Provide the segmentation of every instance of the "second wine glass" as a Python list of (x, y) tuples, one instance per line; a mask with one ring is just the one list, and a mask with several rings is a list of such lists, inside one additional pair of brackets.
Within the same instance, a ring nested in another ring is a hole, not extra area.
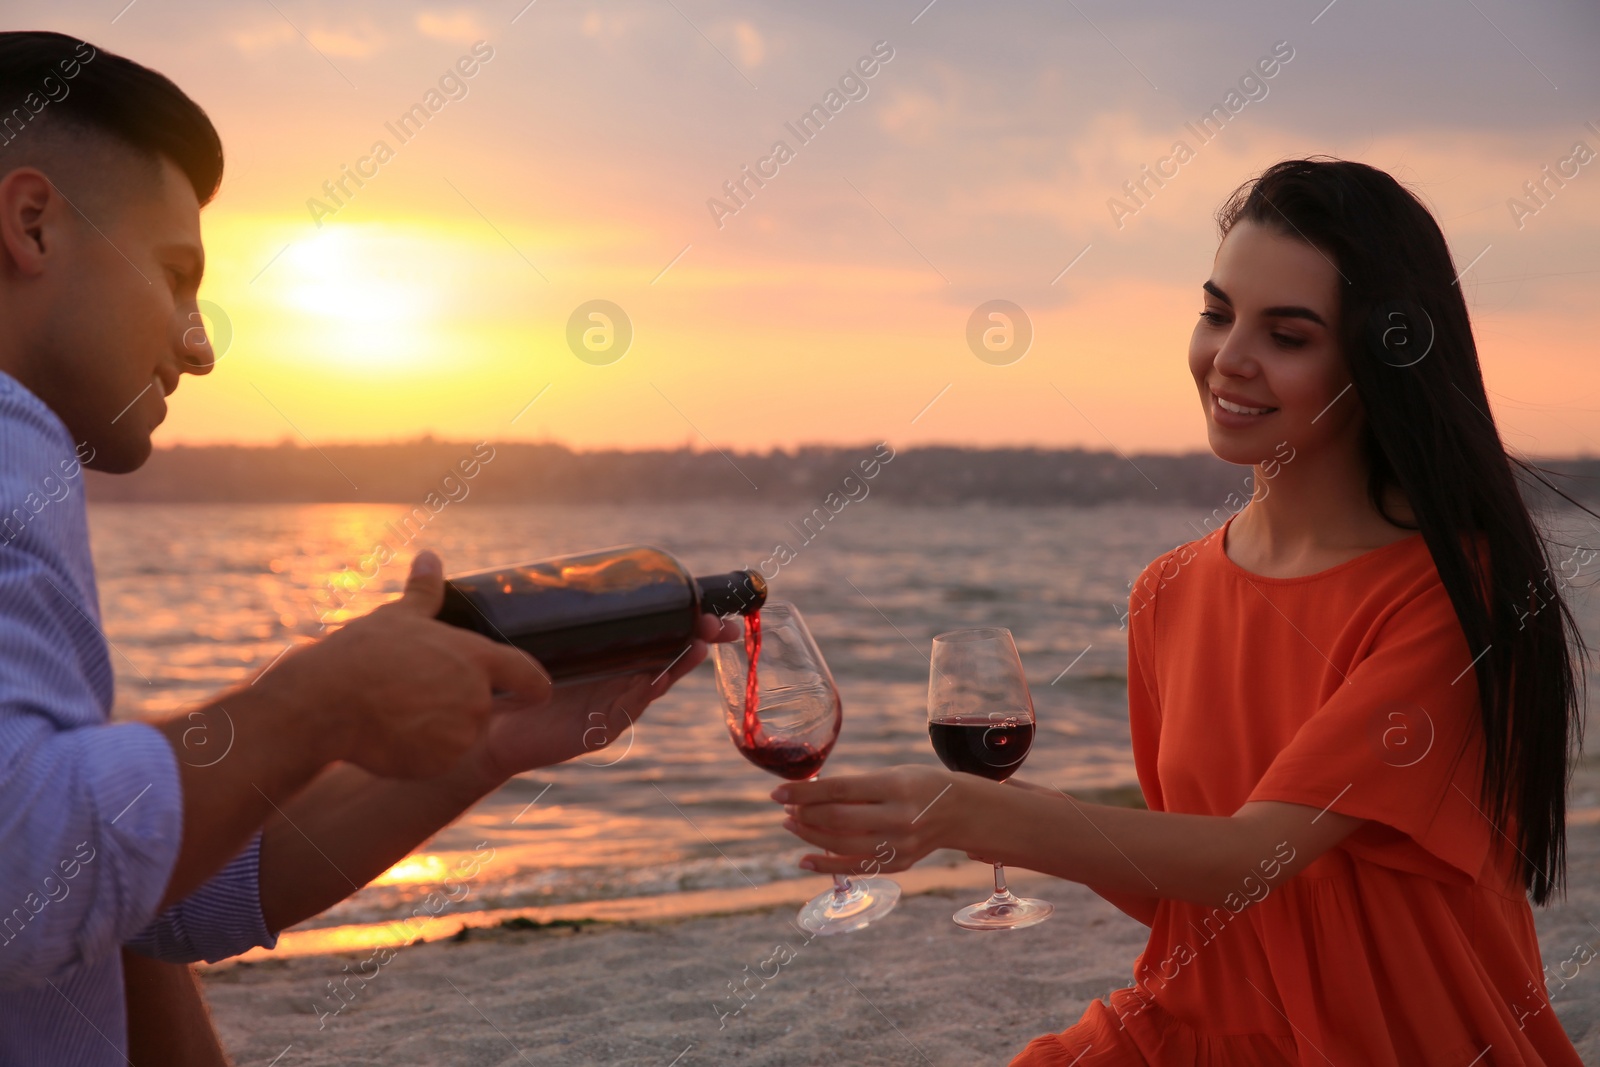
[[(935, 636), (930, 664), (928, 711), (930, 741), (941, 762), (949, 769), (1004, 782), (1019, 768), (1030, 749), (1035, 730), (1035, 716), (1031, 696), (1011, 631), (1002, 627), (951, 631)], [(1016, 929), (1040, 923), (1053, 912), (1053, 905), (1041, 900), (1017, 897), (1008, 890), (1002, 863), (994, 863), (995, 891), (989, 900), (963, 908), (952, 917), (959, 926), (974, 930)]]
[[(833, 678), (800, 612), (788, 601), (774, 601), (746, 618), (746, 638), (742, 648), (733, 642), (712, 645), (718, 686), (730, 735), (743, 756), (758, 767), (789, 780), (814, 780), (836, 741), (842, 725), (842, 703)], [(824, 935), (854, 931), (885, 915), (894, 907), (902, 890), (893, 880), (881, 877), (853, 878), (834, 874), (834, 887), (805, 904), (797, 921), (807, 932)]]

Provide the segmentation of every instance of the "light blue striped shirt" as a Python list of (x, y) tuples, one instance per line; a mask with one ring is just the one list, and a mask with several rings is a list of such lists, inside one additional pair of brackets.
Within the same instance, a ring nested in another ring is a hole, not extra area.
[(0, 371), (0, 1064), (125, 1064), (126, 1029), (121, 946), (170, 962), (219, 959), (274, 942), (261, 915), (258, 882), (259, 835), (216, 876), (184, 900), (156, 914), (181, 844), (182, 798), (176, 755), (163, 734), (144, 722), (109, 723), (114, 683), (106, 638), (101, 631), (79, 456), (63, 421), (17, 381)]

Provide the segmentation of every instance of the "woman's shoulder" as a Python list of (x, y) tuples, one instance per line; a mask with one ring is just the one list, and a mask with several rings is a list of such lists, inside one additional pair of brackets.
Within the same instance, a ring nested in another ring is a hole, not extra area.
[(1220, 553), (1222, 530), (1220, 527), (1202, 536), (1179, 544), (1157, 556), (1144, 567), (1140, 574), (1140, 580), (1152, 579), (1158, 582), (1173, 580), (1181, 570), (1203, 558), (1210, 549)]
[(1158, 595), (1164, 595), (1164, 591), (1179, 581), (1185, 573), (1197, 567), (1210, 553), (1221, 554), (1219, 546), (1222, 529), (1218, 528), (1202, 536), (1175, 546), (1150, 561), (1130, 584), (1129, 612), (1131, 617), (1138, 615), (1152, 607)]

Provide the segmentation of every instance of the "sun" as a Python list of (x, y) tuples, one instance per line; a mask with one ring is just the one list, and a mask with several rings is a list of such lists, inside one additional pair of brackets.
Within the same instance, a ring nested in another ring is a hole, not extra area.
[(449, 259), (436, 238), (418, 231), (378, 225), (333, 224), (289, 245), (273, 269), (276, 302), (320, 358), (356, 369), (386, 367), (438, 358), (441, 348), (439, 335), (443, 295), (449, 288)]

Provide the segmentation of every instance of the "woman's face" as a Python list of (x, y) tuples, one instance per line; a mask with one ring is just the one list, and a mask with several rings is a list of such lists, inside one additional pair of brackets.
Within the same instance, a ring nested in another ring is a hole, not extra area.
[(1249, 221), (1237, 222), (1218, 249), (1211, 278), (1203, 285), (1204, 308), (1190, 340), (1189, 363), (1205, 411), (1209, 444), (1217, 456), (1231, 463), (1252, 464), (1273, 458), (1284, 441), (1299, 453), (1340, 442), (1353, 446), (1363, 415), (1336, 337), (1343, 279), (1331, 260), (1310, 243)]

